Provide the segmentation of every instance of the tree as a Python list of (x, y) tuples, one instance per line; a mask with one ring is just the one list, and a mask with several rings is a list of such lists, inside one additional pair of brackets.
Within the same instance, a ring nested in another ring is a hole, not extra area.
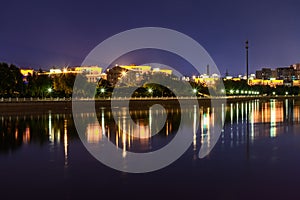
[(0, 95), (6, 97), (16, 97), (23, 96), (25, 92), (25, 85), (23, 81), (23, 77), (21, 73), (19, 68), (12, 64), (9, 66), (5, 63), (0, 63)]
[[(94, 83), (88, 82), (86, 76), (79, 74), (78, 75), (72, 74), (72, 78), (65, 81), (67, 86), (70, 90), (71, 88), (69, 95), (73, 94), (74, 96), (79, 97), (85, 97), (94, 98), (96, 93), (96, 87), (97, 87), (96, 83)], [(76, 77), (76, 81), (77, 85), (74, 85), (75, 79)]]
[(52, 82), (51, 78), (47, 75), (37, 75), (35, 72), (35, 74), (28, 76), (27, 79), (28, 83), (26, 89), (26, 96), (31, 97), (43, 97), (47, 96), (48, 92), (48, 89), (52, 87)]
[(53, 89), (57, 92), (59, 96), (70, 97), (71, 93), (72, 94), (74, 82), (75, 82), (76, 75), (74, 74), (59, 74), (61, 75), (56, 75), (53, 79)]

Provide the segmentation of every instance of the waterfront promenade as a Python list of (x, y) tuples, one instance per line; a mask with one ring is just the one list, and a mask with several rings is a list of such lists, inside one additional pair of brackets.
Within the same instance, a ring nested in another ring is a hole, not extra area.
[[(178, 99), (187, 104), (197, 99), (199, 106), (210, 106), (211, 100), (224, 102), (225, 98), (227, 103), (242, 101), (246, 101), (258, 99), (263, 101), (267, 101), (270, 99), (300, 99), (300, 96), (287, 95), (283, 96), (275, 95), (277, 96), (266, 96), (256, 95), (252, 96), (234, 96), (214, 97), (210, 98), (204, 97), (150, 97), (116, 98), (96, 98), (98, 99), (87, 98), (73, 99), (74, 103), (80, 103), (84, 104), (95, 100), (95, 107), (98, 108), (104, 107), (109, 109), (113, 100), (116, 104), (121, 103), (125, 100), (130, 100), (130, 105), (131, 109), (146, 109), (155, 104), (160, 104), (167, 108), (170, 107), (178, 106)], [(18, 114), (27, 113), (43, 113), (51, 111), (51, 112), (68, 113), (72, 112), (72, 102), (72, 98), (6, 98), (0, 98), (0, 112), (2, 115), (14, 113)]]

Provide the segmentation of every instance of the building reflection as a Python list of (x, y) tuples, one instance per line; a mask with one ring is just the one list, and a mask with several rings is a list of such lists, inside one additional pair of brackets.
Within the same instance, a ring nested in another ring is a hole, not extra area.
[[(247, 139), (247, 134), (249, 134), (249, 139), (252, 145), (257, 139), (268, 138), (274, 138), (281, 134), (288, 132), (288, 129), (291, 124), (300, 123), (300, 107), (294, 99), (276, 100), (271, 99), (264, 101), (255, 100), (247, 102), (242, 102), (230, 103), (226, 105), (222, 105), (221, 114), (221, 119), (225, 124), (220, 139), (220, 143), (223, 145), (233, 147), (246, 144)], [(207, 119), (210, 113), (200, 111), (201, 127), (200, 130), (201, 140), (198, 145), (203, 145), (204, 140), (203, 139), (210, 135), (206, 135), (210, 131), (205, 129), (207, 123), (216, 118), (211, 116)], [(248, 130), (246, 123), (248, 117), (249, 123), (249, 128)], [(287, 129), (284, 131), (277, 131), (281, 128)], [(213, 126), (213, 123), (208, 123), (212, 126)]]
[[(0, 152), (10, 152), (19, 148), (23, 145), (28, 144), (34, 143), (43, 144), (49, 144), (49, 148), (51, 152), (55, 149), (55, 145), (59, 146), (62, 140), (64, 146), (65, 164), (68, 165), (68, 140), (69, 134), (67, 130), (74, 124), (69, 124), (70, 119), (72, 118), (71, 114), (67, 115), (63, 114), (52, 114), (50, 111), (48, 114), (36, 115), (22, 115), (0, 116)], [(74, 131), (73, 135), (77, 135)]]
[(200, 145), (203, 145), (205, 142), (209, 148), (210, 146), (210, 128), (212, 124), (211, 123), (213, 116), (210, 115), (210, 109), (209, 107), (205, 109), (203, 107), (199, 110), (201, 110), (200, 115), (200, 120), (201, 134), (200, 139), (201, 137)]
[[(23, 133), (23, 143), (27, 144), (28, 143), (30, 142), (30, 127), (27, 125), (24, 132)], [(17, 129), (16, 130), (17, 132)]]
[[(247, 130), (246, 125), (247, 117), (249, 120), (249, 139), (251, 143), (262, 138), (276, 138), (285, 131), (278, 131), (282, 128), (287, 128), (292, 124), (300, 124), (300, 102), (293, 99), (275, 100), (272, 99), (264, 101), (256, 100), (245, 102), (241, 102), (229, 103), (221, 106), (220, 113), (215, 113), (214, 108), (208, 107), (200, 107), (198, 111), (195, 105), (182, 110), (187, 113), (188, 119), (183, 122), (184, 126), (188, 127), (193, 135), (192, 148), (194, 152), (198, 152), (199, 148), (203, 145), (211, 146), (211, 142), (213, 133), (213, 129), (217, 115), (220, 116), (220, 120), (225, 124), (221, 133), (220, 142), (223, 146), (233, 147), (246, 144), (247, 138)], [(154, 137), (152, 131), (158, 127), (157, 121), (163, 113), (159, 110), (134, 110), (130, 111), (130, 116), (138, 126), (136, 129), (129, 121), (123, 109), (116, 110), (118, 118), (114, 120), (112, 111), (108, 109), (100, 109), (97, 114), (86, 113), (81, 114), (83, 119), (88, 119), (96, 116), (98, 120), (86, 123), (85, 130), (86, 139), (88, 143), (96, 144), (108, 139), (121, 149), (125, 158), (127, 151), (142, 152), (148, 152), (162, 147), (172, 140), (178, 129), (181, 115), (180, 109), (175, 108), (167, 110), (167, 119), (162, 129)], [(68, 168), (71, 151), (69, 151), (70, 139), (74, 138), (78, 138), (72, 118), (72, 114), (58, 114), (50, 112), (44, 115), (28, 116), (0, 116), (0, 152), (10, 152), (24, 145), (36, 142), (49, 145), (49, 151), (53, 152), (56, 146), (62, 146), (61, 152), (64, 156), (64, 165)]]
[(66, 119), (64, 119), (64, 161), (65, 167), (68, 167), (68, 133), (67, 129), (68, 125), (68, 120)]
[(246, 126), (242, 124), (245, 122), (248, 116), (250, 129), (249, 130), (250, 139), (252, 143), (257, 139), (268, 137), (273, 138), (278, 136), (278, 127), (288, 127), (292, 123), (299, 123), (300, 119), (300, 109), (299, 105), (295, 105), (295, 100), (291, 99), (279, 100), (272, 99), (268, 101), (262, 101), (256, 100), (248, 102), (240, 103), (232, 103), (227, 106), (222, 112), (229, 113), (229, 119), (225, 126), (231, 125), (225, 130), (229, 131), (230, 139), (231, 143), (239, 144), (239, 142), (243, 143)]
[(194, 104), (193, 117), (193, 149), (195, 152), (197, 145), (197, 140), (196, 142), (197, 138), (197, 117), (198, 115), (197, 108)]
[[(98, 120), (88, 124), (86, 128), (86, 138), (88, 143), (98, 143), (104, 139), (108, 139), (115, 144), (117, 148), (121, 148), (123, 152), (123, 157), (125, 157), (128, 150), (137, 149), (140, 151), (148, 151), (152, 148), (151, 145), (152, 133), (153, 135), (152, 131), (158, 129), (156, 122), (155, 124), (157, 118), (161, 115), (163, 115), (163, 112), (156, 110), (135, 110), (130, 112), (131, 115), (135, 123), (135, 125), (131, 123), (127, 116), (125, 111), (121, 109), (116, 113), (103, 109), (97, 116)], [(168, 137), (173, 131), (173, 126), (178, 122), (170, 120), (176, 116), (180, 114), (172, 113), (174, 114), (167, 119), (162, 129), (155, 137)], [(116, 123), (113, 118), (114, 113), (116, 117)]]
[(90, 143), (100, 143), (98, 142), (102, 140), (102, 129), (98, 122), (97, 120), (96, 122), (88, 124), (87, 128), (86, 129), (86, 134), (87, 142)]
[[(276, 119), (279, 114), (280, 117), (280, 110), (278, 114), (276, 111), (276, 105), (274, 100), (270, 102), (270, 137), (276, 137), (276, 126), (277, 120)], [(281, 122), (282, 119), (281, 118), (277, 121), (279, 122)]]

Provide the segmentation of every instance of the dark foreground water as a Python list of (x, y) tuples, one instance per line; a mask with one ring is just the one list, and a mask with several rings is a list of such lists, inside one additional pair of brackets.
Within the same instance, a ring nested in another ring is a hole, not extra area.
[[(58, 114), (49, 112), (48, 114), (28, 116), (8, 116), (4, 113), (0, 114), (0, 199), (125, 199), (176, 199), (180, 198), (191, 199), (300, 199), (300, 102), (291, 99), (287, 100), (254, 101), (234, 103), (222, 106), (222, 112), (218, 113), (225, 124), (218, 142), (208, 156), (202, 159), (198, 158), (200, 147), (211, 142), (210, 131), (214, 124), (214, 117), (213, 108), (201, 108), (196, 113), (191, 110), (184, 111), (190, 113), (189, 118), (184, 125), (189, 133), (193, 134), (193, 140), (189, 149), (176, 161), (165, 168), (154, 172), (142, 174), (134, 174), (116, 171), (104, 165), (97, 160), (86, 150), (78, 136), (71, 114)], [(180, 121), (180, 110), (176, 109), (168, 110), (167, 122), (159, 134), (151, 138), (146, 137), (151, 134), (148, 129), (142, 127), (150, 124), (154, 121), (148, 111), (139, 110), (131, 112), (131, 116), (140, 126), (140, 130), (132, 130), (126, 117), (122, 117), (122, 111), (120, 107), (120, 117), (115, 123), (111, 111), (99, 108), (97, 115), (98, 121), (85, 123), (85, 139), (88, 144), (98, 144), (103, 140), (107, 138), (122, 150), (125, 159), (127, 150), (142, 153), (160, 149), (175, 137)], [(121, 128), (131, 130), (143, 138), (132, 137), (123, 133)], [(85, 113), (82, 118), (87, 119), (93, 114)], [(199, 129), (195, 131), (198, 123)]]

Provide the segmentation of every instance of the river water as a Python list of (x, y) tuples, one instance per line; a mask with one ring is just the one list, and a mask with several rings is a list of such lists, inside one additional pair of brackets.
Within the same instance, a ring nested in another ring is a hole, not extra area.
[[(131, 110), (130, 115), (139, 126), (138, 130), (133, 127), (128, 117), (123, 114), (123, 107), (116, 113), (106, 108), (98, 108), (96, 114), (90, 113), (84, 113), (80, 116), (86, 121), (82, 124), (84, 131), (80, 138), (76, 129), (73, 115), (49, 112), (45, 114), (27, 115), (8, 115), (4, 113), (0, 114), (0, 199), (102, 199), (106, 198), (115, 199), (128, 199), (132, 198), (149, 199), (173, 198), (214, 199), (300, 199), (300, 101), (293, 99), (287, 99), (279, 100), (271, 99), (269, 100), (253, 100), (222, 105), (220, 112), (213, 112), (214, 108), (208, 107), (200, 107), (197, 111), (193, 107), (182, 110), (176, 108), (167, 110), (166, 122), (157, 135), (150, 137), (156, 124), (155, 119), (160, 115), (160, 111), (139, 110)], [(128, 152), (145, 153), (160, 150), (170, 143), (175, 138), (181, 125), (186, 135), (190, 134), (192, 139), (191, 144), (181, 157), (165, 168), (150, 173), (129, 173), (117, 171), (103, 164), (90, 154), (83, 144), (88, 145), (97, 145), (106, 140), (115, 145), (125, 160)], [(215, 145), (212, 139), (212, 129), (218, 116), (224, 125)], [(199, 151), (203, 145), (211, 146), (211, 151), (203, 158), (199, 159)], [(181, 115), (187, 115), (187, 120), (181, 121)], [(120, 116), (114, 120), (114, 114)]]

